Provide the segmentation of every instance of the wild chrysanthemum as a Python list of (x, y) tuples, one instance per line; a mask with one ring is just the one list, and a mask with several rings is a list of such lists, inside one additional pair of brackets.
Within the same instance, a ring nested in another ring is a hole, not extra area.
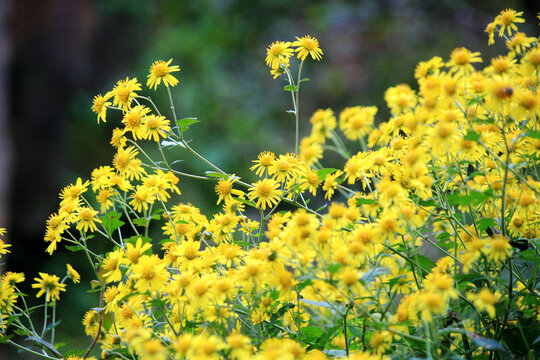
[(251, 171), (255, 171), (256, 175), (260, 177), (261, 177), (268, 173), (270, 167), (274, 164), (275, 160), (275, 154), (273, 153), (268, 151), (264, 151), (258, 155), (258, 159), (251, 162), (257, 163), (251, 167), (250, 168)]
[(256, 201), (256, 206), (261, 207), (264, 211), (268, 205), (268, 207), (275, 205), (279, 201), (279, 197), (282, 195), (282, 191), (278, 189), (279, 187), (279, 183), (272, 179), (267, 178), (256, 182), (249, 190), (249, 197), (252, 201)]
[(517, 12), (512, 9), (507, 9), (502, 11), (495, 19), (495, 22), (500, 25), (499, 37), (502, 37), (506, 29), (509, 36), (512, 34), (512, 31), (517, 31), (516, 23), (523, 23), (526, 21), (521, 17), (523, 14), (523, 12)]
[(66, 291), (66, 285), (60, 283), (60, 279), (58, 276), (40, 272), (40, 278), (33, 278), (37, 283), (32, 284), (32, 288), (40, 289), (36, 296), (38, 298), (44, 294), (47, 302), (59, 300), (59, 296), (61, 291)]
[(101, 220), (96, 216), (99, 212), (95, 210), (90, 207), (80, 207), (77, 211), (76, 219), (77, 223), (76, 228), (85, 232), (90, 231), (96, 231), (97, 229), (96, 223), (101, 223)]
[(296, 47), (295, 52), (298, 52), (297, 57), (304, 61), (309, 54), (314, 60), (321, 60), (323, 53), (316, 38), (309, 35), (306, 35), (301, 38), (297, 37), (295, 38), (298, 39), (291, 44)]
[(278, 67), (281, 63), (285, 63), (286, 59), (288, 59), (293, 53), (293, 49), (290, 48), (291, 44), (292, 43), (288, 42), (274, 41), (267, 49), (267, 55), (265, 60), (267, 65), (273, 69)]
[(147, 172), (142, 167), (142, 161), (136, 157), (139, 152), (134, 146), (130, 146), (126, 148), (119, 148), (113, 159), (113, 165), (117, 170), (120, 175), (124, 176), (128, 179), (138, 179)]
[(322, 187), (323, 191), (325, 191), (325, 199), (330, 200), (332, 197), (339, 183), (338, 178), (344, 173), (340, 170), (336, 170), (333, 174), (329, 174), (325, 177), (323, 186)]
[(468, 75), (474, 71), (474, 67), (470, 64), (483, 61), (480, 57), (480, 52), (472, 52), (464, 47), (460, 47), (453, 50), (450, 56), (450, 61), (446, 63), (446, 66), (450, 68), (449, 74), (455, 74), (459, 77)]
[(498, 302), (501, 297), (501, 295), (498, 291), (494, 292), (487, 288), (482, 288), (478, 294), (471, 293), (467, 294), (467, 298), (472, 301), (479, 311), (485, 310), (488, 314), (491, 319), (495, 318), (496, 311), (494, 305)]
[(125, 111), (129, 110), (131, 106), (131, 103), (137, 95), (136, 91), (141, 91), (141, 84), (139, 84), (137, 78), (129, 79), (129, 77), (125, 78), (127, 79), (118, 81), (114, 88), (113, 87), (112, 93), (114, 96), (113, 101), (113, 105), (118, 107)]
[(169, 66), (173, 59), (168, 60), (170, 61), (165, 62), (162, 60), (155, 61), (151, 66), (149, 71), (150, 71), (146, 85), (151, 89), (153, 88), (155, 90), (162, 80), (163, 84), (167, 87), (171, 86), (172, 88), (178, 84), (178, 80), (170, 73), (180, 71), (180, 69), (178, 65)]
[(132, 273), (131, 277), (135, 280), (135, 287), (139, 292), (144, 292), (150, 288), (154, 290), (161, 290), (168, 278), (167, 263), (156, 255), (144, 255), (139, 258), (137, 264), (132, 265)]
[(148, 107), (139, 105), (137, 105), (124, 114), (122, 122), (125, 126), (124, 131), (131, 131), (134, 139), (136, 140), (142, 138), (142, 130), (143, 120), (147, 114), (151, 111)]
[(241, 190), (233, 189), (233, 184), (238, 178), (234, 174), (230, 176), (225, 180), (219, 180), (214, 189), (217, 195), (218, 195), (218, 199), (217, 204), (219, 205), (222, 200), (227, 204), (233, 200), (232, 195), (240, 196), (244, 194)]
[(70, 264), (66, 264), (67, 268), (67, 276), (75, 283), (79, 283), (80, 281), (80, 275)]
[(104, 97), (100, 94), (96, 95), (93, 100), (92, 111), (97, 114), (97, 121), (99, 125), (100, 120), (103, 120), (104, 124), (106, 121), (106, 117), (107, 107), (111, 105), (112, 105), (112, 103), (108, 101), (112, 96), (112, 92), (108, 92)]
[(143, 121), (141, 132), (143, 139), (152, 140), (159, 142), (160, 137), (166, 138), (166, 133), (171, 131), (170, 125), (170, 121), (163, 116), (150, 115), (145, 117)]

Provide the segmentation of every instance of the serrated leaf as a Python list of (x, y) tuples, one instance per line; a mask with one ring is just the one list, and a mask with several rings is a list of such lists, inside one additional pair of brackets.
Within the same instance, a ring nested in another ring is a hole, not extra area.
[(180, 128), (182, 133), (189, 129), (190, 126), (196, 123), (201, 122), (196, 118), (192, 117), (189, 117), (178, 120), (176, 123)]
[(317, 170), (317, 175), (319, 180), (322, 181), (326, 178), (327, 175), (334, 173), (337, 169), (331, 168), (324, 168)]
[(477, 225), (479, 230), (482, 232), (486, 230), (488, 228), (493, 227), (497, 225), (497, 221), (495, 219), (491, 218), (485, 218), (479, 220)]

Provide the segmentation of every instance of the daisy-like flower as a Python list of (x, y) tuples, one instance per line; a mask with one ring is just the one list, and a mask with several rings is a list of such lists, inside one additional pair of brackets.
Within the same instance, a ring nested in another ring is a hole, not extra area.
[(120, 175), (124, 176), (129, 179), (138, 179), (146, 173), (142, 165), (141, 160), (137, 158), (138, 152), (133, 146), (130, 146), (125, 149), (119, 148), (113, 159), (113, 164), (116, 169)]
[(240, 196), (244, 194), (241, 190), (233, 189), (233, 183), (240, 178), (238, 178), (233, 174), (227, 179), (218, 181), (214, 189), (218, 197), (217, 205), (219, 205), (221, 201), (225, 201), (226, 205), (227, 204), (233, 201), (232, 195)]
[(101, 220), (96, 216), (99, 212), (89, 207), (80, 207), (77, 212), (76, 220), (77, 224), (76, 228), (85, 232), (89, 231), (96, 231), (97, 229), (96, 222), (101, 224)]
[(450, 61), (446, 63), (446, 66), (450, 67), (450, 74), (456, 73), (457, 76), (462, 76), (467, 75), (474, 72), (474, 67), (470, 64), (483, 61), (480, 57), (480, 52), (472, 52), (464, 47), (460, 47), (453, 50), (450, 56)]
[(260, 177), (264, 176), (264, 174), (268, 172), (270, 167), (274, 165), (275, 159), (275, 154), (266, 150), (258, 155), (258, 159), (251, 162), (257, 163), (251, 167), (250, 168), (251, 171), (255, 171), (256, 175)]
[(93, 100), (92, 111), (97, 114), (97, 121), (99, 125), (100, 120), (103, 120), (104, 124), (106, 121), (106, 116), (107, 106), (108, 106), (112, 105), (112, 103), (108, 101), (112, 95), (112, 94), (113, 93), (109, 92), (104, 96), (100, 94), (96, 95)]
[(332, 174), (328, 174), (325, 178), (325, 181), (322, 188), (325, 193), (325, 199), (330, 200), (332, 197), (339, 183), (337, 179), (344, 173), (340, 170), (338, 170)]
[(112, 95), (114, 95), (113, 101), (113, 105), (119, 107), (125, 111), (130, 110), (132, 100), (138, 95), (134, 92), (142, 90), (141, 85), (136, 78), (130, 79), (127, 76), (126, 79), (118, 81), (112, 91)]
[(151, 89), (156, 89), (159, 84), (163, 81), (163, 84), (167, 87), (171, 86), (172, 88), (178, 84), (178, 80), (172, 75), (169, 73), (180, 71), (179, 65), (168, 66), (172, 63), (172, 57), (169, 61), (165, 62), (162, 60), (155, 61), (150, 68), (150, 74), (148, 75), (147, 86)]
[(292, 43), (288, 42), (274, 41), (267, 49), (267, 55), (265, 60), (267, 65), (273, 69), (279, 66), (280, 64), (285, 62), (293, 53), (293, 49), (290, 48), (291, 44)]
[(301, 38), (296, 37), (297, 41), (293, 41), (292, 46), (296, 46), (295, 52), (298, 52), (297, 57), (304, 61), (309, 54), (314, 60), (319, 60), (322, 58), (323, 52), (319, 45), (319, 43), (317, 39), (308, 35)]
[(69, 264), (65, 264), (67, 265), (67, 276), (75, 283), (79, 283), (81, 278), (79, 273)]
[(519, 16), (523, 16), (523, 12), (517, 12), (512, 9), (507, 9), (502, 11), (496, 18), (495, 21), (501, 26), (499, 32), (499, 37), (502, 37), (506, 29), (509, 36), (512, 34), (512, 31), (517, 31), (516, 23), (523, 23), (526, 21)]
[(264, 211), (268, 205), (268, 207), (275, 205), (278, 201), (280, 196), (282, 195), (282, 191), (278, 190), (279, 184), (274, 180), (268, 178), (255, 182), (253, 186), (249, 191), (249, 197), (252, 201), (256, 201), (256, 206), (261, 207)]
[(134, 139), (136, 140), (141, 138), (143, 120), (147, 114), (151, 111), (148, 107), (139, 105), (137, 105), (124, 114), (122, 122), (125, 126), (124, 131), (131, 131)]
[(60, 291), (66, 291), (65, 289), (66, 285), (60, 283), (60, 278), (55, 275), (51, 275), (44, 273), (39, 272), (40, 278), (33, 278), (37, 283), (32, 284), (32, 288), (40, 289), (36, 296), (38, 298), (45, 293), (46, 301), (49, 302), (52, 300), (59, 300)]
[(161, 259), (156, 255), (144, 255), (139, 258), (137, 264), (132, 266), (133, 271), (132, 278), (136, 280), (135, 285), (136, 289), (142, 292), (144, 292), (150, 288), (158, 290), (162, 289), (168, 278), (167, 263)]
[(485, 310), (488, 314), (491, 319), (495, 318), (496, 310), (494, 305), (498, 302), (501, 297), (501, 295), (497, 290), (494, 294), (489, 288), (482, 288), (478, 294), (470, 293), (467, 294), (467, 298), (472, 301), (479, 311)]
[(150, 115), (145, 118), (143, 122), (143, 127), (141, 131), (142, 135), (142, 138), (147, 139), (152, 139), (158, 143), (160, 136), (165, 138), (166, 136), (165, 132), (170, 132), (171, 130), (170, 126), (170, 121), (163, 116)]

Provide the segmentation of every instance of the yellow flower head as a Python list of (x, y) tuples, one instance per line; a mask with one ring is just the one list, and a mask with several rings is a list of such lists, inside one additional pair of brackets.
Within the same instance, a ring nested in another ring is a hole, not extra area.
[(277, 68), (280, 64), (285, 63), (289, 57), (293, 54), (293, 50), (290, 49), (291, 43), (287, 42), (275, 41), (267, 48), (267, 55), (265, 60), (267, 65), (273, 69)]
[(36, 296), (38, 299), (41, 295), (45, 294), (47, 302), (59, 300), (60, 291), (66, 291), (65, 289), (66, 285), (60, 283), (60, 278), (55, 275), (51, 275), (44, 273), (39, 272), (40, 278), (33, 278), (37, 283), (32, 284), (32, 288), (40, 289)]
[(523, 23), (526, 21), (519, 16), (523, 16), (523, 12), (517, 12), (512, 9), (507, 9), (502, 11), (495, 19), (495, 22), (500, 25), (499, 37), (502, 37), (506, 29), (509, 36), (512, 34), (512, 31), (517, 31), (516, 23)]
[(282, 195), (282, 191), (278, 189), (279, 185), (275, 180), (267, 178), (256, 182), (253, 186), (249, 191), (249, 197), (252, 201), (256, 201), (256, 207), (261, 207), (264, 211), (268, 205), (268, 207), (275, 205), (279, 201), (279, 197)]
[(309, 54), (314, 60), (319, 60), (322, 58), (323, 52), (320, 47), (317, 39), (308, 35), (301, 38), (296, 37), (297, 41), (293, 42), (292, 45), (296, 47), (295, 52), (298, 52), (297, 57), (304, 61)]
[(155, 61), (150, 68), (150, 73), (148, 76), (147, 85), (151, 90), (153, 87), (154, 91), (163, 80), (163, 84), (167, 87), (171, 86), (172, 88), (178, 84), (178, 80), (172, 75), (169, 73), (180, 71), (179, 65), (169, 66), (173, 59), (168, 60), (170, 61), (165, 62), (162, 60)]
[(126, 79), (118, 81), (115, 87), (113, 88), (112, 93), (114, 96), (113, 101), (113, 105), (119, 107), (125, 111), (129, 110), (131, 106), (131, 103), (136, 96), (137, 98), (137, 94), (135, 91), (141, 91), (141, 85), (136, 78), (130, 79), (127, 76)]
[(113, 104), (107, 100), (111, 98), (113, 93), (109, 92), (104, 96), (100, 94), (96, 95), (93, 100), (92, 111), (97, 114), (97, 121), (99, 125), (100, 120), (103, 120), (104, 124), (106, 121), (106, 115), (107, 107)]
[(66, 264), (67, 266), (67, 276), (75, 283), (79, 283), (80, 281), (80, 275), (70, 264)]

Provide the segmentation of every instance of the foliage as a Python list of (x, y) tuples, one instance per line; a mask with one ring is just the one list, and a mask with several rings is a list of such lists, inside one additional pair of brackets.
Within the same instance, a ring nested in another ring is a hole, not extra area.
[[(48, 218), (45, 238), (51, 255), (62, 242), (68, 249), (85, 255), (95, 272), (92, 292), (99, 293), (99, 303), (85, 314), (82, 325), (92, 341), (88, 348), (63, 355), (55, 343), (56, 307), (68, 279), (78, 283), (80, 276), (68, 263), (65, 277), (41, 273), (32, 286), (45, 303), (30, 309), (16, 284), (24, 281), (23, 273), (4, 273), (0, 283), (1, 341), (47, 359), (86, 358), (97, 345), (104, 359), (261, 358), (316, 358), (337, 357), (359, 359), (451, 358), (486, 359), (539, 355), (538, 196), (540, 188), (538, 167), (540, 95), (537, 91), (540, 73), (540, 51), (538, 40), (516, 30), (523, 14), (510, 9), (502, 11), (486, 29), (492, 43), (495, 35), (506, 38), (507, 54), (494, 58), (480, 71), (472, 65), (482, 61), (481, 54), (464, 48), (455, 49), (446, 63), (438, 56), (417, 65), (418, 91), (403, 83), (388, 89), (384, 97), (393, 116), (375, 128), (376, 106), (356, 106), (343, 109), (337, 118), (332, 109), (320, 109), (311, 116), (311, 135), (299, 140), (300, 90), (310, 80), (301, 76), (304, 61), (319, 60), (324, 55), (317, 39), (307, 35), (292, 42), (275, 41), (267, 48), (266, 61), (274, 78), (285, 78), (296, 126), (294, 152), (279, 155), (263, 150), (250, 169), (260, 180), (249, 183), (217, 166), (194, 149), (186, 135), (199, 122), (193, 118), (178, 118), (170, 88), (178, 84), (179, 66), (160, 60), (152, 63), (146, 86), (167, 90), (172, 120), (167, 119), (149, 96), (141, 95), (142, 86), (136, 78), (120, 80), (110, 92), (95, 97), (92, 108), (100, 124), (112, 110), (122, 114), (122, 125), (113, 131), (111, 143), (117, 150), (111, 165), (96, 167), (88, 181), (80, 179), (61, 190), (59, 210)], [(215, 183), (214, 190), (222, 210), (209, 218), (193, 205), (175, 201), (182, 176)], [(179, 152), (191, 154), (209, 169), (205, 174), (192, 174), (176, 157)], [(336, 168), (326, 165), (325, 155), (331, 151), (342, 157), (342, 164)], [(92, 243), (107, 239), (111, 250), (100, 255)], [(43, 313), (41, 328), (33, 318), (36, 312)], [(32, 345), (17, 343), (15, 335), (24, 337)], [(0, 242), (0, 254), (6, 254), (8, 245)], [(291, 59), (299, 58), (296, 70)]]

